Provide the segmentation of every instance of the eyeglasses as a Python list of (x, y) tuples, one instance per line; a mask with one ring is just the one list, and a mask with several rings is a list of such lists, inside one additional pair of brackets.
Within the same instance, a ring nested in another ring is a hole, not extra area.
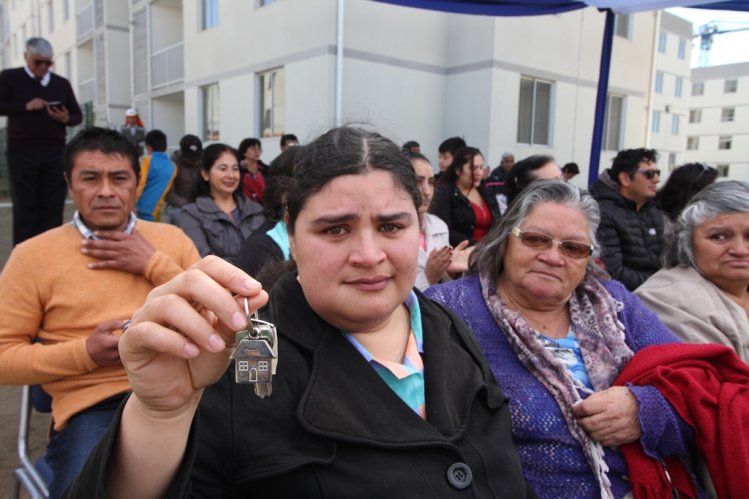
[(640, 169), (642, 170), (638, 170), (634, 173), (641, 173), (647, 180), (651, 180), (656, 176), (660, 177), (661, 173), (661, 169)]
[(54, 65), (54, 61), (51, 60), (33, 59), (32, 58), (31, 63), (36, 66), (49, 66), (47, 67)]
[(552, 247), (554, 242), (558, 245), (560, 253), (565, 256), (576, 259), (581, 259), (589, 257), (594, 252), (594, 245), (570, 240), (558, 241), (545, 234), (537, 232), (525, 231), (516, 226), (511, 232), (515, 236), (527, 247), (538, 250), (546, 250)]

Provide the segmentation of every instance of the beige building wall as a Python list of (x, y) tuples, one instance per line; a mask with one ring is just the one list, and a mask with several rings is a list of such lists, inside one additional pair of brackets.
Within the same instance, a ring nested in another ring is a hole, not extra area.
[[(692, 143), (692, 148), (685, 151), (685, 162), (704, 162), (718, 167), (722, 174), (733, 179), (749, 181), (749, 63), (725, 65), (692, 69), (692, 84), (689, 108), (695, 121), (688, 124), (686, 131), (687, 141)], [(731, 81), (736, 81), (735, 91), (728, 91), (732, 86)], [(728, 141), (730, 148), (725, 148)]]

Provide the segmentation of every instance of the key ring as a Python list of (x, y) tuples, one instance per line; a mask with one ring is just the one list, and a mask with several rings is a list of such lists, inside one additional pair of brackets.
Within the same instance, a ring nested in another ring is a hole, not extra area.
[(257, 332), (253, 326), (253, 321), (259, 321), (257, 311), (251, 314), (249, 307), (249, 301), (248, 297), (244, 297), (244, 308), (247, 322), (248, 326), (247, 328), (248, 336), (253, 339), (259, 338)]

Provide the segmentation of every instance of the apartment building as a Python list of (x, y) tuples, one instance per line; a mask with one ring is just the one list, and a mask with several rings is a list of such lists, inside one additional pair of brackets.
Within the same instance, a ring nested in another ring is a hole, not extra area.
[(739, 63), (693, 69), (688, 123), (686, 129), (686, 143), (685, 162), (704, 162), (717, 167), (722, 176), (749, 182), (749, 63)]
[(683, 163), (685, 146), (684, 139), (689, 107), (690, 70), (692, 26), (690, 22), (666, 12), (660, 12), (659, 17), (659, 28), (655, 31), (653, 79), (650, 97), (650, 110), (647, 146), (658, 150), (661, 156), (659, 167), (666, 172)]
[[(3, 67), (22, 65), (23, 40), (36, 34), (49, 38), (57, 52), (57, 71), (71, 79), (82, 103), (90, 102), (92, 124), (113, 126), (121, 122), (126, 108), (135, 105), (148, 127), (165, 130), (173, 147), (183, 133), (194, 133), (206, 140), (238, 144), (243, 137), (262, 137), (266, 160), (278, 153), (278, 137), (285, 132), (296, 133), (303, 141), (334, 125), (340, 116), (343, 122), (367, 123), (397, 141), (417, 140), (435, 164), (438, 143), (456, 134), (483, 150), (488, 163), (496, 166), (502, 153), (510, 150), (518, 158), (538, 153), (554, 155), (560, 163), (575, 161), (584, 169), (576, 181), (584, 185), (590, 150), (604, 14), (591, 8), (555, 15), (516, 18), (458, 15), (402, 7), (365, 0), (2, 0)], [(647, 145), (668, 151), (669, 162), (676, 162), (683, 149), (684, 101), (675, 95), (678, 80), (683, 90), (688, 87), (689, 42), (690, 24), (667, 14), (648, 12), (617, 17), (604, 140), (600, 169), (606, 168), (617, 149)], [(652, 133), (655, 111), (661, 112), (658, 131)], [(672, 133), (674, 116), (679, 116), (676, 137)], [(659, 71), (661, 92), (654, 92)], [(665, 51), (660, 50), (661, 37), (665, 37)], [(342, 5), (342, 24), (337, 23)]]

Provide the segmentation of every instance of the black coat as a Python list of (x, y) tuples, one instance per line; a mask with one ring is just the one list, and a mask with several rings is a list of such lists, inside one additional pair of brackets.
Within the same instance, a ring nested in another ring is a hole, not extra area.
[[(439, 186), (432, 201), (429, 212), (441, 218), (449, 228), (449, 242), (453, 247), (465, 240), (469, 240), (469, 245), (473, 245), (477, 242), (472, 239), (472, 234), (475, 227), (475, 215), (468, 198), (453, 184)], [(492, 213), (492, 223), (499, 219), (500, 213), (498, 204), (495, 195), (489, 194), (483, 185), (477, 189)]]
[[(237, 385), (231, 380), (233, 368), (204, 394), (183, 463), (167, 497), (339, 498), (536, 497), (524, 480), (518, 456), (512, 442), (507, 400), (497, 385), (471, 333), (464, 324), (440, 306), (419, 295), (424, 335), (425, 388), (427, 421), (420, 418), (387, 385), (339, 331), (320, 319), (309, 307), (293, 272), (281, 279), (271, 293), (270, 311), (280, 332), (278, 373), (273, 378), (273, 395), (261, 401), (248, 385)], [(117, 423), (89, 460), (70, 497), (95, 497), (104, 488), (104, 473)], [(464, 479), (465, 491), (453, 486)]]
[(601, 222), (598, 229), (597, 239), (602, 248), (601, 257), (609, 274), (624, 284), (632, 292), (651, 275), (660, 269), (659, 257), (662, 250), (664, 225), (662, 214), (651, 199), (637, 211), (635, 203), (623, 197), (616, 191), (600, 188), (597, 193), (601, 215)]

